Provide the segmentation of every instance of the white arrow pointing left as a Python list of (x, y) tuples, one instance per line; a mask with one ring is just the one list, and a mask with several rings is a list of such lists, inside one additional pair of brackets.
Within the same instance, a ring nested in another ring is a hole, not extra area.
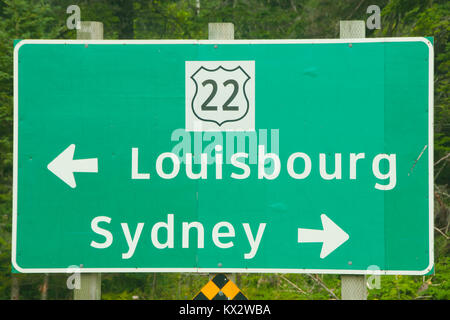
[(72, 188), (76, 188), (76, 183), (73, 172), (98, 172), (98, 158), (87, 159), (73, 160), (76, 145), (72, 144), (61, 153), (52, 161), (48, 164), (47, 168), (58, 177)]

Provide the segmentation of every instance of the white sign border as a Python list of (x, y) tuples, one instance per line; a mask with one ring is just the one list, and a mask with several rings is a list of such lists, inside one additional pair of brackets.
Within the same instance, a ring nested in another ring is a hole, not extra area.
[(16, 262), (17, 246), (17, 210), (18, 146), (18, 53), (20, 48), (26, 44), (100, 44), (104, 45), (111, 44), (137, 45), (142, 44), (260, 44), (318, 44), (351, 43), (410, 42), (423, 42), (429, 47), (429, 88), (428, 111), (429, 115), (428, 148), (429, 170), (429, 265), (423, 270), (350, 270), (328, 269), (282, 269), (260, 268), (81, 268), (76, 272), (85, 273), (167, 272), (219, 273), (313, 273), (318, 274), (391, 275), (426, 275), (433, 269), (434, 263), (434, 160), (433, 152), (434, 148), (434, 50), (431, 42), (425, 37), (404, 37), (402, 38), (376, 38), (342, 39), (305, 39), (299, 40), (295, 39), (279, 40), (22, 40), (14, 46), (14, 115), (13, 194), (12, 244), (11, 261), (14, 268), (21, 273), (67, 273), (68, 268), (21, 268)]

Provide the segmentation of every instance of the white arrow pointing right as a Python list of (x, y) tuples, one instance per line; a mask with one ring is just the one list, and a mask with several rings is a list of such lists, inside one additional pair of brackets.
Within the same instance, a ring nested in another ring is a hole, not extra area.
[(322, 249), (320, 255), (322, 259), (326, 257), (345, 242), (349, 239), (349, 235), (345, 232), (338, 226), (329, 218), (323, 213), (321, 216), (323, 230), (306, 229), (298, 228), (298, 243), (305, 243), (322, 242)]

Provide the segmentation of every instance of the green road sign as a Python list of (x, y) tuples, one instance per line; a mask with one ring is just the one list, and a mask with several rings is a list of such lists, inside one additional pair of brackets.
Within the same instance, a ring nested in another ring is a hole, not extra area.
[(66, 272), (75, 268), (80, 272), (270, 272), (364, 274), (426, 274), (433, 268), (433, 47), (426, 38), (375, 38), (342, 40), (142, 41), (93, 41), (25, 40), (17, 43), (14, 52), (14, 185), (12, 263), (18, 272)]

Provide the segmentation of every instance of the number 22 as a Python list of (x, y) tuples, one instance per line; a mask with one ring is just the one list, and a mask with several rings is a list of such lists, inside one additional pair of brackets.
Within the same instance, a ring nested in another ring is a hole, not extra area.
[[(233, 87), (233, 91), (229, 98), (227, 100), (222, 107), (223, 111), (236, 111), (240, 108), (237, 106), (230, 106), (230, 103), (233, 101), (237, 94), (239, 89), (239, 86), (236, 80), (231, 79), (224, 82), (222, 86), (227, 86), (231, 84)], [(210, 95), (209, 96), (203, 103), (201, 106), (201, 110), (206, 111), (215, 111), (217, 110), (217, 106), (210, 106), (208, 105), (215, 96), (217, 92), (217, 82), (211, 79), (209, 79), (204, 81), (203, 80), (202, 84), (204, 87), (208, 84), (212, 86), (212, 90)]]

